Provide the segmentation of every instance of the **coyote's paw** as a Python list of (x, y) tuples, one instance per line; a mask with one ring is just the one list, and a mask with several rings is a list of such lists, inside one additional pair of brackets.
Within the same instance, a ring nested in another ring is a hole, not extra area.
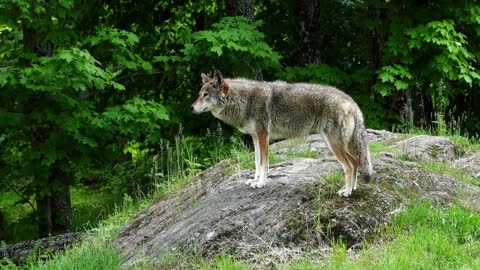
[(348, 190), (344, 187), (338, 191), (337, 194), (338, 196), (345, 197), (349, 197), (351, 195), (352, 191), (353, 190)]
[(257, 182), (257, 179), (250, 179), (246, 181), (245, 184), (249, 186), (250, 186), (254, 183)]
[(250, 184), (250, 187), (255, 188), (262, 188), (265, 184), (265, 182), (256, 181), (258, 182), (254, 182)]

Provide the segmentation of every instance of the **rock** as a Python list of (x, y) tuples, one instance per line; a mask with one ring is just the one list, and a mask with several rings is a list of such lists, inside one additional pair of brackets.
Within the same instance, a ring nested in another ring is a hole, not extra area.
[[(397, 160), (385, 154), (372, 162), (377, 175), (368, 185), (360, 180), (358, 189), (348, 198), (339, 198), (335, 193), (344, 184), (343, 175), (340, 165), (332, 156), (319, 137), (309, 136), (306, 145), (298, 149), (315, 149), (329, 156), (323, 159), (297, 158), (270, 166), (268, 184), (262, 189), (252, 189), (244, 184), (246, 179), (253, 178), (254, 170), (244, 170), (228, 176), (229, 163), (224, 161), (198, 175), (184, 188), (146, 209), (121, 230), (117, 239), (117, 248), (125, 257), (124, 269), (130, 267), (137, 262), (145, 260), (159, 260), (162, 256), (170, 254), (199, 254), (205, 257), (226, 253), (255, 261), (261, 260), (262, 256), (281, 256), (280, 260), (298, 255), (301, 250), (312, 247), (327, 255), (331, 239), (342, 238), (348, 247), (355, 247), (374, 233), (379, 226), (387, 222), (414, 198), (430, 200), (441, 205), (450, 205), (453, 201), (478, 197), (479, 187), (457, 181), (454, 177), (429, 171), (412, 162)], [(287, 141), (272, 146), (272, 152), (287, 154), (285, 147), (291, 147)], [(379, 140), (392, 139), (394, 135), (380, 133), (371, 135)], [(439, 140), (426, 138), (426, 145), (439, 145)], [(439, 151), (436, 156), (447, 160), (447, 151)], [(421, 145), (418, 138), (410, 142)]]
[(278, 158), (283, 159), (288, 158), (289, 153), (299, 153), (312, 152), (316, 156), (322, 157), (330, 154), (330, 151), (321, 136), (317, 134), (309, 136), (305, 138), (298, 138), (277, 142), (272, 144), (270, 148), (271, 150)]
[(62, 251), (69, 247), (75, 243), (80, 241), (83, 237), (86, 232), (72, 232), (74, 233), (69, 233), (45, 238), (36, 240), (27, 241), (23, 241), (12, 245), (0, 246), (0, 258), (9, 258), (12, 262), (17, 263), (23, 258), (31, 255), (34, 250), (36, 256), (43, 254), (46, 252), (55, 252)]
[(399, 151), (399, 154), (407, 157), (411, 160), (417, 160), (429, 162), (436, 161), (446, 162), (451, 161), (463, 156), (465, 153), (464, 149), (447, 138), (434, 136), (422, 135), (399, 141), (392, 146), (396, 147)]
[(368, 134), (368, 138), (369, 142), (388, 141), (394, 140), (400, 137), (401, 136), (406, 136), (403, 134), (395, 133), (383, 130), (377, 130), (367, 129)]
[(470, 176), (480, 179), (480, 152), (468, 156), (455, 161), (454, 165), (458, 168), (464, 169)]

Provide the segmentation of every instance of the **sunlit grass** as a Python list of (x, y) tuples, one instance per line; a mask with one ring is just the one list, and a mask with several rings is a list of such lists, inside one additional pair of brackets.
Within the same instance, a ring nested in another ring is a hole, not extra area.
[(471, 212), (458, 206), (445, 210), (434, 208), (430, 203), (421, 203), (399, 214), (391, 225), (385, 227), (377, 236), (378, 244), (365, 244), (365, 248), (360, 251), (357, 259), (348, 255), (346, 246), (341, 242), (334, 243), (332, 247), (332, 254), (322, 263), (318, 263), (305, 259), (281, 266), (282, 269), (409, 269), (480, 269), (480, 214)]
[[(429, 204), (421, 203), (399, 214), (392, 223), (379, 232), (376, 238), (379, 244), (366, 242), (356, 258), (349, 257), (346, 246), (340, 241), (332, 243), (332, 254), (327, 259), (309, 258), (284, 264), (274, 264), (277, 269), (446, 269), (480, 269), (480, 218), (478, 213), (469, 211), (457, 206), (444, 210), (438, 209)], [(114, 210), (112, 215), (100, 222), (91, 234), (81, 243), (61, 254), (49, 256), (49, 260), (32, 256), (26, 259), (23, 265), (18, 267), (8, 265), (6, 260), (1, 263), (3, 269), (118, 269), (123, 259), (116, 249), (113, 240), (119, 229), (141, 210), (156, 200), (174, 192), (189, 182), (191, 178), (203, 168), (193, 153), (193, 149), (186, 138), (179, 137), (174, 145), (164, 149), (171, 152), (164, 161), (156, 160), (158, 168), (152, 168), (155, 187), (153, 192), (139, 201), (125, 195), (122, 205)], [(236, 259), (228, 255), (222, 255), (207, 259), (196, 257), (187, 258), (180, 256), (166, 257), (159, 261), (140, 264), (134, 269), (165, 269), (161, 266), (188, 269), (252, 269), (252, 265), (244, 261)], [(212, 153), (211, 161), (228, 158), (236, 169), (255, 169), (254, 153), (237, 139), (233, 140), (228, 151), (220, 150)], [(452, 175), (470, 183), (478, 184), (473, 178), (466, 176), (463, 171), (442, 163), (420, 163), (421, 166), (433, 171)], [(102, 204), (101, 194), (91, 196), (83, 189), (73, 189), (72, 198), (80, 206), (95, 209)], [(329, 184), (322, 187), (321, 194), (333, 194), (343, 185), (343, 174), (340, 169), (324, 177)], [(286, 158), (307, 157), (316, 157), (317, 152), (309, 150), (297, 151), (288, 150)], [(388, 143), (370, 143), (370, 149), (373, 153), (390, 150)], [(284, 161), (271, 152), (268, 158), (271, 164)], [(474, 150), (476, 141), (457, 139)], [(178, 160), (182, 158), (190, 161), (182, 164)], [(160, 166), (171, 166), (162, 172)], [(217, 138), (211, 137), (217, 143), (221, 143)], [(179, 154), (174, 151), (184, 151)], [(161, 165), (160, 162), (168, 162)]]
[(80, 243), (69, 249), (64, 253), (57, 255), (53, 255), (50, 259), (46, 261), (27, 258), (27, 263), (24, 267), (20, 267), (34, 270), (39, 269), (52, 269), (59, 270), (76, 269), (80, 270), (87, 269), (117, 269), (122, 261), (122, 258), (116, 249), (113, 241), (115, 235), (122, 226), (140, 210), (147, 206), (150, 202), (147, 200), (137, 203), (129, 196), (125, 196), (120, 208), (115, 209), (114, 214), (99, 223), (97, 227)]
[(418, 161), (417, 164), (428, 170), (435, 172), (452, 176), (463, 181), (464, 182), (480, 186), (480, 179), (470, 176), (465, 170), (451, 166), (449, 163), (443, 162), (428, 162)]

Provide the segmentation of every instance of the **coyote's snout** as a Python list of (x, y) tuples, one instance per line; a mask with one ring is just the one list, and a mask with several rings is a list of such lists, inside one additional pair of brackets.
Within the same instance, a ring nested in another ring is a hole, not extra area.
[(244, 79), (224, 79), (218, 69), (214, 75), (213, 79), (202, 73), (203, 86), (196, 101), (191, 105), (194, 113), (212, 112), (215, 117), (247, 134), (252, 136), (255, 149), (255, 158), (256, 170), (254, 179), (247, 180), (246, 184), (256, 188), (263, 187), (267, 178), (268, 166), (268, 146), (270, 138), (277, 139), (308, 135), (314, 133), (320, 133), (329, 147), (341, 164), (345, 173), (346, 185), (337, 193), (341, 196), (349, 197), (356, 188), (358, 167), (363, 170), (365, 180), (368, 181), (372, 174), (372, 170), (363, 116), (358, 106), (351, 97), (334, 87), (322, 85), (301, 83), (291, 84), (279, 81), (273, 82), (262, 82)]

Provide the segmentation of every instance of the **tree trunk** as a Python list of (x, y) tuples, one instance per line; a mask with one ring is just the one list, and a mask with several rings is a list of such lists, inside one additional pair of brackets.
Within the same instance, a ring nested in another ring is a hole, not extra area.
[(63, 172), (59, 162), (57, 160), (51, 170), (47, 186), (42, 185), (37, 187), (36, 198), (38, 221), (38, 230), (40, 238), (47, 237), (56, 234), (70, 232), (73, 230), (73, 219), (70, 196), (69, 189), (69, 182), (68, 175)]
[(414, 117), (414, 113), (412, 103), (412, 98), (411, 91), (412, 90), (408, 89), (404, 91), (405, 93), (405, 115), (405, 119), (410, 126), (413, 126)]
[(51, 210), (52, 230), (55, 234), (62, 233), (71, 232), (73, 229), (73, 220), (70, 196), (69, 189), (69, 180), (68, 175), (64, 172), (60, 166), (60, 162), (56, 162), (53, 168), (53, 170), (50, 176), (50, 183), (53, 188), (51, 201)]
[[(227, 16), (242, 16), (251, 19), (253, 22), (255, 19), (254, 14), (254, 10), (252, 0), (225, 0), (225, 7)], [(250, 63), (246, 63), (251, 69), (254, 75), (255, 80), (263, 81), (263, 75), (262, 71), (260, 67), (251, 67)]]
[(39, 239), (40, 238), (48, 237), (53, 231), (53, 226), (51, 216), (51, 196), (48, 194), (43, 194), (46, 189), (37, 187), (36, 195), (37, 213), (37, 222)]
[[(36, 198), (37, 208), (39, 237), (45, 237), (54, 234), (62, 233), (71, 231), (72, 227), (72, 213), (69, 190), (69, 179), (62, 169), (59, 161), (56, 161), (49, 171), (49, 176), (44, 176), (41, 174), (34, 174), (35, 177), (49, 177), (46, 184), (36, 186)], [(24, 48), (27, 52), (31, 52), (39, 57), (52, 56), (54, 47), (52, 43), (44, 37), (45, 33), (30, 26), (24, 25), (23, 29), (24, 39)], [(25, 103), (25, 119), (29, 121), (31, 113), (49, 101), (49, 96), (44, 93), (34, 93)], [(31, 125), (33, 129), (31, 139), (32, 148), (35, 149), (48, 138), (49, 128), (40, 128), (36, 122)]]
[(254, 20), (254, 10), (252, 0), (226, 0), (225, 3), (226, 12), (227, 16), (243, 16), (252, 20)]
[(6, 230), (7, 224), (6, 226), (6, 221), (0, 208), (0, 241), (7, 241), (8, 236)]
[(305, 66), (311, 64), (321, 64), (321, 45), (320, 22), (320, 4), (318, 0), (303, 0), (300, 2), (299, 23), (299, 39), (300, 55), (298, 64), (301, 66)]
[[(380, 66), (381, 62), (381, 51), (382, 43), (381, 36), (381, 32), (376, 26), (370, 30), (370, 66), (373, 70), (377, 70)], [(377, 20), (381, 20), (384, 12), (380, 9), (371, 7), (369, 7), (367, 13), (368, 11), (368, 17), (373, 21)]]

